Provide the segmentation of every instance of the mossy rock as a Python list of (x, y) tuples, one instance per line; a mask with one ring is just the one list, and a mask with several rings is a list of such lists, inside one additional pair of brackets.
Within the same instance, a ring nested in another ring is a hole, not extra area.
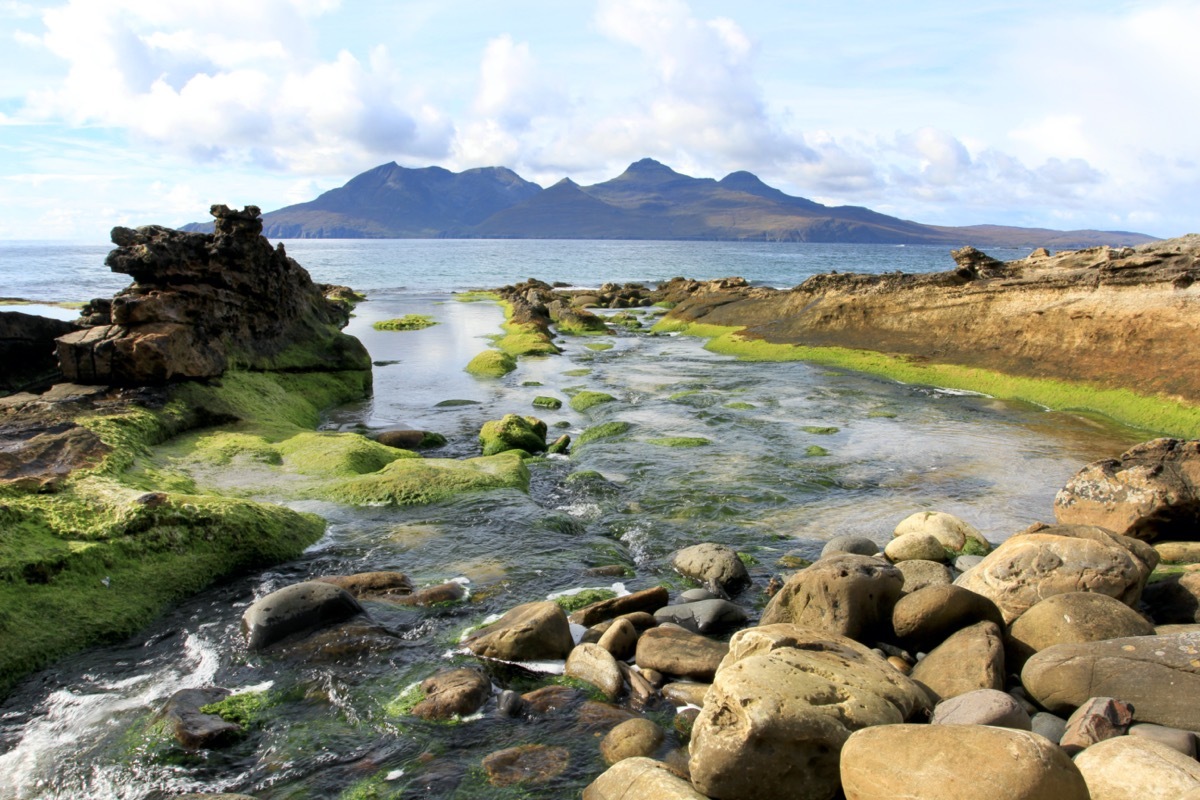
[(738, 401), (724, 404), (724, 408), (735, 410), (754, 410), (758, 407), (753, 404), (745, 402)]
[(810, 445), (805, 450), (805, 456), (810, 457), (823, 457), (829, 455), (829, 451), (825, 448), (818, 445)]
[(563, 404), (562, 400), (553, 397), (545, 396), (537, 396), (532, 402), (533, 407), (542, 408), (553, 410), (557, 410), (561, 408)]
[(400, 459), (389, 464), (377, 473), (330, 483), (308, 493), (313, 496), (354, 505), (390, 505), (403, 506), (440, 502), (466, 493), (507, 488), (528, 491), (530, 475), (518, 451), (508, 451), (496, 455), (463, 460), (443, 459)]
[(375, 322), (372, 327), (379, 331), (411, 331), (424, 329), (438, 324), (431, 316), (420, 314), (409, 314), (402, 317)]
[(600, 352), (610, 350), (614, 348), (614, 344), (603, 342), (593, 342), (585, 344), (585, 348), (596, 352)]
[(578, 369), (565, 370), (562, 374), (569, 377), (583, 377), (589, 375), (594, 371), (590, 368), (576, 368)]
[(465, 399), (448, 399), (439, 402), (434, 405), (435, 408), (441, 408), (460, 407), (474, 405), (481, 405), (480, 401)]
[(611, 599), (617, 597), (616, 592), (610, 589), (586, 589), (578, 592), (554, 598), (554, 602), (560, 606), (565, 612), (569, 614), (575, 611), (598, 602)]
[(546, 450), (546, 441), (547, 425), (537, 417), (509, 414), (498, 420), (493, 420), (485, 423), (480, 430), (479, 439), (484, 455), (488, 456), (512, 450), (522, 450), (528, 453), (542, 452)]
[(497, 346), (504, 353), (514, 357), (530, 355), (555, 355), (562, 352), (560, 348), (554, 344), (548, 335), (533, 325), (524, 326), (520, 325), (506, 324), (504, 329), (508, 332), (496, 341)]
[(711, 444), (711, 440), (703, 437), (664, 437), (648, 439), (647, 443), (654, 445), (663, 447), (682, 448), (690, 448), (707, 446)]
[(816, 435), (830, 435), (838, 433), (840, 429), (838, 427), (828, 426), (802, 426), (801, 430), (808, 433)]
[(473, 358), (465, 368), (468, 373), (481, 377), (501, 377), (515, 370), (517, 365), (515, 359), (509, 354), (495, 350), (486, 350)]
[(610, 421), (586, 429), (574, 440), (577, 448), (589, 443), (600, 439), (616, 437), (626, 433), (634, 427), (631, 423), (623, 421)]
[(597, 405), (615, 401), (615, 397), (609, 394), (602, 392), (587, 390), (579, 392), (572, 397), (570, 401), (571, 408), (579, 412), (583, 412)]

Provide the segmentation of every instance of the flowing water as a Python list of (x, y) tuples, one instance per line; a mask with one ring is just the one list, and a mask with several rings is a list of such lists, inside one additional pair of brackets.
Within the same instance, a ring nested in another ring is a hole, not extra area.
[[(632, 265), (654, 253), (609, 243), (605, 258), (579, 243), (532, 243), (575, 263), (571, 270), (533, 259), (497, 279), (441, 275), (438, 266), (399, 280), (393, 268), (360, 273), (336, 265), (345, 252), (333, 245), (301, 255), (299, 242), (291, 251), (322, 280), (375, 289), (346, 330), (364, 341), (377, 363), (373, 398), (329, 412), (325, 428), (419, 428), (443, 432), (450, 444), (435, 455), (474, 456), (479, 426), (506, 413), (534, 413), (573, 437), (599, 422), (627, 421), (629, 431), (533, 464), (530, 492), (502, 490), (414, 508), (359, 508), (309, 501), (288, 503), (329, 520), (327, 536), (294, 561), (213, 587), (179, 606), (127, 642), (78, 654), (27, 680), (0, 707), (0, 798), (162, 798), (188, 791), (239, 791), (261, 798), (572, 798), (602, 769), (596, 726), (573, 712), (527, 720), (501, 717), (492, 702), (475, 718), (447, 725), (395, 714), (388, 706), (408, 686), (444, 668), (472, 660), (454, 652), (462, 631), (518, 604), (581, 588), (684, 587), (667, 563), (672, 550), (701, 541), (727, 542), (748, 557), (756, 585), (737, 599), (753, 613), (765, 602), (761, 590), (786, 554), (814, 558), (827, 538), (840, 533), (864, 534), (883, 544), (899, 519), (932, 508), (958, 514), (997, 541), (1037, 520), (1050, 520), (1053, 493), (1082, 463), (1119, 452), (1140, 437), (1137, 433), (1083, 417), (798, 363), (746, 363), (709, 353), (697, 339), (622, 331), (611, 336), (562, 339), (562, 356), (522, 359), (517, 371), (499, 380), (475, 380), (462, 369), (498, 330), (502, 314), (494, 304), (456, 302), (445, 288), (510, 282), (529, 276), (593, 284), (608, 279), (747, 274), (748, 268), (702, 273), (669, 258), (652, 272)], [(467, 601), (430, 608), (367, 604), (371, 617), (396, 635), (384, 646), (338, 658), (247, 652), (240, 642), (240, 616), (251, 602), (271, 591), (312, 576), (399, 569), (421, 587), (456, 580), (470, 589)], [(267, 692), (276, 701), (246, 738), (226, 749), (190, 754), (145, 734), (162, 702), (178, 689), (206, 685)], [(569, 767), (544, 784), (499, 788), (488, 785), (480, 764), (485, 754), (521, 743), (566, 747)], [(567, 398), (585, 388), (617, 398), (583, 412), (533, 410), (535, 395)], [(430, 314), (439, 324), (414, 332), (374, 332), (371, 322), (410, 313)], [(494, 675), (498, 685), (531, 688), (539, 678), (515, 670)], [(587, 577), (588, 567), (626, 566), (621, 579)], [(706, 440), (702, 447), (668, 447), (654, 441), (672, 436)], [(652, 717), (670, 728), (670, 706), (651, 708)], [(788, 251), (768, 245), (757, 258), (788, 258)], [(605, 480), (567, 480), (581, 471), (597, 471)], [(0, 295), (58, 299), (13, 291), (5, 286)], [(445, 247), (446, 263), (468, 251)], [(494, 249), (512, 260), (513, 242)]]

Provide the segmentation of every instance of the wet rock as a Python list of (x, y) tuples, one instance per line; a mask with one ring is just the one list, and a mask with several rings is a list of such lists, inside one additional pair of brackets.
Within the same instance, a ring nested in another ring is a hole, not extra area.
[(924, 800), (962, 800), (966, 797), (1001, 798), (1008, 800), (1089, 800), (1088, 787), (1078, 769), (1056, 745), (1032, 733), (999, 727), (922, 725), (905, 724), (869, 728), (852, 733), (841, 752), (841, 777), (845, 796), (854, 800), (896, 800), (900, 798), (920, 798)]
[(573, 687), (557, 685), (549, 685), (524, 694), (521, 698), (523, 707), (526, 712), (536, 715), (543, 715), (569, 709), (583, 702), (585, 695), (579, 690)]
[(884, 549), (884, 556), (893, 563), (911, 560), (919, 560), (941, 562), (947, 561), (948, 556), (946, 548), (938, 538), (930, 534), (922, 533), (909, 533), (897, 537), (891, 540)]
[(925, 560), (909, 560), (899, 562), (895, 565), (903, 576), (902, 593), (910, 594), (928, 586), (939, 585), (951, 585), (954, 580), (954, 573), (946, 564)]
[(608, 630), (622, 620), (627, 621), (634, 629), (638, 635), (645, 630), (657, 626), (658, 622), (652, 614), (642, 611), (627, 614), (597, 623), (588, 629), (584, 634), (581, 642), (599, 643)]
[[(687, 744), (691, 738), (695, 723), (699, 716), (701, 708), (697, 707), (687, 707), (679, 710), (673, 719), (672, 725), (681, 742)], [(684, 766), (687, 766), (687, 759), (685, 756), (684, 761)], [(690, 767), (688, 773), (690, 777)]]
[(288, 636), (311, 631), (346, 620), (365, 611), (350, 593), (340, 587), (317, 581), (307, 581), (277, 590), (254, 602), (244, 613), (242, 619), (242, 631), (246, 638), (247, 647), (251, 650), (262, 649)]
[(395, 596), (404, 596), (412, 594), (413, 587), (408, 577), (402, 573), (393, 571), (376, 571), (351, 575), (318, 577), (317, 581), (328, 583), (346, 590), (358, 600), (368, 600), (385, 599)]
[(1086, 781), (1093, 800), (1130, 800), (1134, 798), (1182, 798), (1186, 793), (1200, 788), (1200, 763), (1166, 746), (1140, 737), (1124, 736), (1106, 740), (1086, 749), (1075, 758), (1075, 764)]
[(311, 632), (300, 638), (290, 638), (273, 645), (273, 653), (280, 658), (317, 664), (334, 664), (367, 657), (395, 648), (401, 640), (393, 633), (363, 614), (339, 623), (335, 623)]
[(621, 672), (613, 655), (598, 644), (581, 644), (572, 649), (566, 660), (565, 671), (566, 675), (589, 683), (601, 690), (609, 700), (615, 700), (622, 694), (624, 686)]
[(1015, 535), (1005, 541), (977, 566), (957, 579), (956, 584), (991, 599), (1002, 612), (1006, 623), (1010, 623), (1039, 601), (1055, 594), (1082, 591), (1095, 592), (1115, 597), (1129, 606), (1136, 602), (1151, 571), (1157, 563), (1157, 553), (1145, 543), (1092, 526), (1078, 525), (1060, 525), (1042, 528), (1036, 532)]
[(520, 714), (524, 707), (524, 702), (520, 694), (513, 690), (503, 690), (497, 698), (497, 710), (502, 716), (514, 717)]
[(631, 706), (639, 710), (647, 708), (659, 695), (653, 684), (640, 671), (633, 668), (624, 662), (617, 662), (625, 682), (629, 688), (629, 701)]
[(750, 578), (745, 566), (735, 550), (725, 545), (713, 543), (702, 543), (676, 551), (672, 557), (672, 565), (681, 575), (700, 581), (707, 589), (720, 597), (726, 598), (735, 595), (750, 584)]
[(161, 713), (179, 744), (188, 749), (209, 749), (227, 746), (242, 736), (245, 730), (239, 725), (228, 721), (215, 714), (207, 714), (200, 711), (201, 707), (219, 702), (232, 694), (228, 689), (215, 688), (187, 689), (175, 692), (167, 701)]
[(666, 588), (659, 586), (622, 596), (601, 601), (574, 612), (570, 615), (570, 622), (588, 627), (616, 617), (640, 611), (651, 613), (668, 604), (669, 594)]
[(398, 449), (413, 450), (432, 449), (446, 445), (446, 440), (443, 435), (429, 431), (405, 429), (394, 429), (377, 432), (372, 438), (381, 444)]
[(476, 712), (486, 703), (491, 693), (491, 682), (480, 670), (472, 668), (460, 668), (439, 673), (423, 681), (420, 686), (426, 697), (411, 710), (413, 715), (426, 720), (443, 720), (467, 716)]
[(1148, 585), (1143, 593), (1142, 599), (1156, 622), (1160, 624), (1190, 624), (1200, 622), (1200, 572), (1187, 572), (1177, 575), (1172, 575)]
[(327, 299), (302, 267), (260, 235), (262, 227), (257, 206), (237, 211), (218, 205), (211, 208), (216, 221), (214, 234), (186, 233), (158, 226), (112, 229), (112, 240), (117, 245), (104, 262), (114, 271), (131, 275), (135, 282), (112, 299), (109, 323), (59, 337), (57, 354), (65, 376), (73, 382), (117, 386), (143, 386), (178, 380), (219, 377), (231, 363), (250, 370), (288, 369), (314, 371), (371, 370), (370, 357), (359, 341), (339, 332), (350, 316), (345, 304)]
[(935, 700), (946, 699), (981, 689), (999, 690), (1004, 688), (1005, 669), (1003, 636), (1000, 629), (994, 622), (984, 621), (958, 631), (929, 653), (912, 668), (911, 678), (927, 690)]
[(1101, 594), (1086, 592), (1072, 592), (1052, 596), (1035, 604), (1012, 624), (1009, 633), (1010, 650), (1013, 654), (1015, 667), (1019, 667), (1034, 653), (1056, 644), (1093, 641), (1155, 634), (1153, 626), (1137, 613), (1117, 599)]
[(463, 644), (478, 656), (508, 661), (564, 660), (574, 647), (567, 618), (560, 606), (552, 601), (539, 601), (516, 606), (498, 620), (472, 633), (464, 639)]
[(965, 550), (977, 554), (986, 554), (991, 548), (985, 537), (974, 526), (955, 516), (944, 512), (930, 511), (916, 512), (901, 521), (893, 531), (893, 538), (914, 534), (923, 534), (935, 537), (945, 549), (960, 553)]
[(626, 618), (618, 618), (600, 637), (598, 645), (609, 652), (616, 660), (625, 660), (634, 654), (639, 634), (633, 623)]
[(821, 559), (811, 566), (792, 575), (768, 604), (759, 624), (792, 623), (855, 638), (890, 627), (892, 611), (900, 595), (903, 578), (898, 569), (877, 558), (848, 554), (843, 554)]
[(1020, 704), (1007, 693), (993, 689), (980, 689), (944, 700), (935, 706), (930, 724), (951, 726), (970, 725), (982, 725), (1030, 731), (1032, 727), (1030, 716)]
[(711, 681), (721, 661), (728, 651), (728, 645), (682, 629), (658, 627), (644, 632), (639, 639), (635, 659), (639, 668), (656, 670), (668, 675), (705, 682)]
[(717, 674), (692, 733), (689, 765), (694, 787), (704, 794), (729, 800), (767, 797), (830, 798), (839, 786), (838, 753), (851, 732), (865, 726), (898, 724), (927, 704), (923, 691), (864, 646), (847, 638), (793, 625), (782, 624), (747, 629), (732, 636), (729, 653)]
[(519, 785), (541, 785), (564, 773), (569, 765), (569, 751), (564, 747), (549, 746), (537, 744), (526, 744), (490, 753), (483, 758), (482, 765), (488, 777), (488, 782), (494, 787), (505, 787)]
[(583, 800), (707, 800), (705, 796), (696, 791), (689, 782), (674, 772), (663, 763), (647, 758), (636, 757), (622, 760), (612, 766), (584, 789)]
[(695, 588), (684, 591), (680, 595), (680, 602), (687, 603), (699, 602), (705, 600), (720, 599), (717, 595), (705, 589), (699, 588)]
[(638, 718), (636, 714), (626, 709), (603, 702), (589, 700), (580, 704), (576, 717), (578, 727), (581, 731), (588, 732), (607, 731), (627, 720)]
[(565, 455), (569, 454), (572, 440), (570, 435), (564, 434), (557, 438), (547, 446), (547, 453), (553, 455)]
[(1089, 464), (1073, 477), (1055, 497), (1055, 517), (1062, 523), (1095, 525), (1148, 542), (1173, 539), (1195, 540), (1200, 533), (1200, 441), (1160, 438), (1136, 445), (1115, 459), (1105, 459)]
[(93, 432), (72, 422), (46, 421), (0, 428), (0, 485), (8, 485), (20, 490), (33, 491), (49, 490), (59, 485), (72, 472), (97, 466), (112, 450)]
[(1144, 738), (1163, 744), (1190, 758), (1195, 758), (1197, 754), (1196, 736), (1193, 732), (1180, 729), (1147, 723), (1131, 725), (1127, 733), (1132, 736)]
[(1034, 654), (1021, 671), (1021, 682), (1030, 696), (1043, 707), (1054, 713), (1069, 712), (1093, 697), (1118, 697), (1134, 706), (1134, 720), (1190, 730), (1200, 730), (1200, 633), (1184, 633), (1055, 645)]
[(502, 419), (485, 422), (479, 433), (479, 440), (484, 457), (511, 450), (520, 450), (530, 453), (538, 453), (547, 450), (546, 440), (547, 428), (544, 422), (532, 416), (522, 416), (514, 414), (507, 414)]
[(687, 682), (673, 682), (663, 685), (661, 692), (663, 697), (677, 706), (686, 705), (693, 705), (701, 708), (704, 703), (704, 698), (711, 684), (707, 683)]
[(844, 553), (867, 556), (876, 556), (880, 550), (879, 545), (871, 539), (862, 536), (846, 535), (838, 535), (830, 539), (823, 547), (820, 554), (821, 558)]
[(408, 595), (396, 593), (374, 598), (401, 605), (428, 607), (461, 601), (467, 596), (467, 590), (461, 583), (453, 581), (422, 588)]
[(1097, 698), (1090, 699), (1076, 710), (1068, 719), (1059, 743), (1069, 755), (1074, 755), (1082, 750), (1102, 741), (1126, 734), (1133, 720), (1133, 709), (1129, 704), (1113, 698)]
[(637, 718), (621, 723), (608, 733), (601, 742), (600, 748), (603, 759), (610, 766), (622, 760), (637, 757), (650, 757), (655, 753), (665, 740), (664, 730), (649, 719)]
[(744, 610), (730, 601), (719, 599), (712, 599), (664, 607), (654, 612), (655, 619), (660, 623), (672, 622), (692, 632), (705, 634), (718, 632), (742, 625), (749, 619)]
[(905, 645), (918, 650), (925, 650), (937, 644), (956, 631), (982, 621), (990, 621), (1002, 626), (1004, 622), (1000, 611), (990, 599), (959, 586), (949, 585), (938, 585), (926, 587), (906, 595), (896, 602), (892, 618), (895, 633)]

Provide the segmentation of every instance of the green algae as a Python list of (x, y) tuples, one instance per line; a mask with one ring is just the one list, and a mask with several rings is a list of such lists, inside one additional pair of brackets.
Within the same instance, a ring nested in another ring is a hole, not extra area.
[(467, 365), (465, 369), (468, 373), (480, 377), (501, 377), (515, 370), (517, 365), (514, 357), (506, 353), (494, 350), (486, 350), (473, 358)]
[(1200, 438), (1200, 406), (1169, 397), (1143, 394), (1124, 388), (1111, 388), (1088, 383), (1009, 375), (991, 370), (955, 364), (919, 362), (907, 357), (839, 347), (820, 347), (772, 343), (740, 336), (741, 328), (665, 319), (654, 326), (657, 332), (675, 331), (709, 339), (705, 347), (711, 351), (753, 361), (804, 361), (881, 376), (904, 382), (977, 392), (1001, 399), (1030, 402), (1052, 410), (1097, 414), (1144, 431), (1185, 438)]
[(628, 432), (634, 427), (631, 423), (623, 421), (609, 421), (586, 429), (575, 439), (575, 446), (578, 448), (597, 440), (619, 436)]
[(830, 426), (802, 426), (801, 429), (805, 432), (816, 435), (830, 435), (838, 433), (840, 429), (838, 427)]
[(421, 687), (420, 681), (412, 684), (399, 693), (396, 697), (384, 705), (384, 713), (391, 717), (401, 717), (410, 715), (415, 707), (426, 699), (427, 694)]
[(277, 705), (279, 701), (266, 691), (232, 694), (217, 702), (199, 707), (200, 713), (216, 715), (226, 721), (240, 726), (246, 730), (259, 726), (264, 718), (264, 711), (271, 706)]
[(495, 292), (476, 290), (455, 293), (452, 298), (458, 302), (469, 303), (489, 301), (497, 302), (501, 302), (500, 296)]
[(439, 502), (470, 492), (500, 489), (528, 490), (529, 472), (517, 450), (460, 461), (449, 459), (400, 459), (389, 464), (378, 472), (349, 479), (331, 482), (308, 491), (307, 495), (353, 505), (386, 505), (405, 506)]
[(560, 348), (552, 342), (549, 336), (536, 326), (532, 324), (525, 324), (505, 323), (502, 327), (507, 333), (497, 340), (496, 344), (503, 353), (513, 357), (532, 355), (554, 355), (562, 352)]
[(829, 451), (825, 448), (818, 445), (810, 445), (805, 450), (805, 457), (821, 457), (829, 455)]
[(753, 404), (739, 401), (740, 402), (733, 402), (727, 403), (722, 407), (734, 410), (754, 410), (758, 407)]
[(386, 778), (387, 771), (381, 771), (375, 775), (356, 781), (336, 796), (338, 800), (399, 800), (403, 795), (403, 789), (389, 787)]
[(593, 370), (589, 368), (579, 368), (577, 369), (568, 370), (561, 373), (565, 376), (572, 377), (583, 377), (591, 374)]
[(484, 457), (507, 451), (521, 450), (530, 453), (546, 451), (546, 436), (547, 428), (544, 422), (535, 417), (507, 414), (502, 419), (488, 421), (482, 427), (478, 436)]
[(532, 402), (533, 407), (542, 408), (553, 410), (557, 410), (561, 408), (563, 404), (562, 400), (554, 397), (546, 396), (536, 396)]
[(579, 592), (554, 598), (554, 602), (558, 605), (568, 614), (598, 602), (615, 598), (617, 593), (610, 589), (586, 589)]
[(601, 352), (613, 349), (614, 347), (613, 343), (599, 342), (593, 342), (583, 345), (588, 349), (597, 352)]
[(602, 392), (588, 390), (584, 390), (577, 393), (571, 398), (570, 403), (571, 408), (579, 412), (583, 412), (596, 406), (601, 404), (616, 401), (615, 397), (609, 394)]
[(410, 331), (421, 330), (438, 324), (431, 316), (422, 314), (408, 314), (402, 317), (375, 322), (372, 327), (379, 331)]
[(479, 405), (481, 401), (465, 399), (449, 399), (438, 402), (433, 406), (436, 408), (441, 408), (458, 407), (474, 405)]
[(325, 477), (361, 475), (376, 472), (397, 459), (406, 458), (419, 458), (417, 453), (384, 445), (354, 433), (302, 432), (279, 443), (275, 448), (280, 455), (285, 470), (302, 474)]
[(711, 440), (703, 437), (664, 437), (648, 439), (647, 443), (654, 445), (663, 447), (684, 448), (690, 448), (707, 446), (711, 444)]

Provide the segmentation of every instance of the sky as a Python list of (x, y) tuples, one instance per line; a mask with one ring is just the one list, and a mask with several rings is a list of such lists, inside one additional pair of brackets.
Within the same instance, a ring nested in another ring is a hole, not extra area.
[(370, 168), (393, 161), (406, 167), (506, 166), (546, 187), (567, 176), (584, 186), (614, 177), (633, 161), (650, 156), (688, 175), (717, 178), (746, 169), (784, 191), (830, 205), (858, 205), (932, 225), (992, 224), (1137, 231), (1165, 237), (1200, 231), (1200, 58), (1200, 0), (1013, 0), (715, 2), (700, 0), (81, 0), (54, 2), (0, 1), (0, 238), (107, 242), (110, 227), (207, 221), (211, 203), (274, 209), (314, 198)]

